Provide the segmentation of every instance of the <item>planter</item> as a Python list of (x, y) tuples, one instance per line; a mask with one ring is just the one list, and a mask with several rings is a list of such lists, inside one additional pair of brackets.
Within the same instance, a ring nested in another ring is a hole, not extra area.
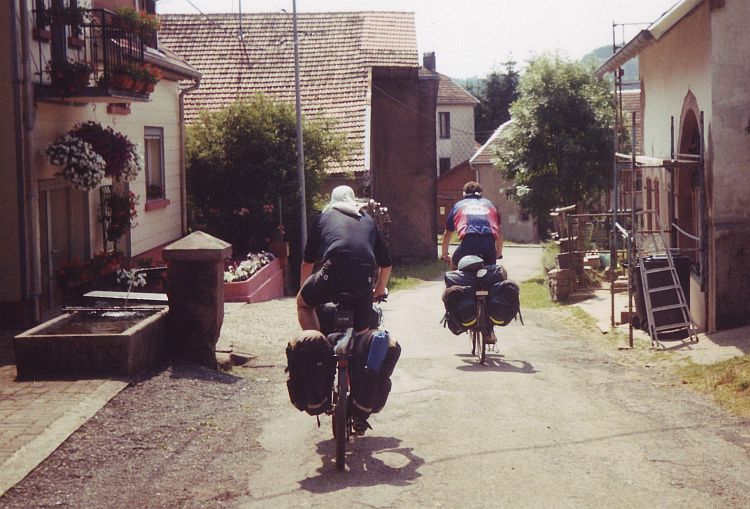
[(133, 79), (131, 76), (124, 74), (114, 74), (110, 80), (110, 86), (120, 89), (127, 90), (133, 88)]
[(149, 94), (153, 93), (155, 89), (155, 83), (149, 83), (151, 82), (147, 83), (146, 83), (143, 91), (144, 93)]
[(279, 298), (284, 296), (284, 286), (282, 266), (278, 258), (272, 261), (261, 269), (247, 280), (239, 282), (224, 283), (224, 302), (237, 302), (256, 303)]
[(136, 80), (134, 79), (131, 90), (136, 93), (141, 93), (144, 85), (144, 82), (140, 80)]

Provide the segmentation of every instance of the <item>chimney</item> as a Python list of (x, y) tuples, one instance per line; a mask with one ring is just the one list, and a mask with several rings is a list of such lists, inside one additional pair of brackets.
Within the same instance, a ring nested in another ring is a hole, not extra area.
[(436, 65), (435, 52), (428, 52), (423, 54), (423, 66), (427, 69), (431, 71), (436, 71)]

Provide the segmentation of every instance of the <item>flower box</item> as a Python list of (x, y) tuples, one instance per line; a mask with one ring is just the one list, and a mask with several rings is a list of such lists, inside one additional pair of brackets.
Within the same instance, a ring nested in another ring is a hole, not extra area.
[(256, 303), (279, 298), (284, 296), (284, 284), (282, 267), (278, 258), (276, 258), (262, 268), (247, 280), (238, 282), (224, 282), (224, 298), (225, 302), (237, 302)]

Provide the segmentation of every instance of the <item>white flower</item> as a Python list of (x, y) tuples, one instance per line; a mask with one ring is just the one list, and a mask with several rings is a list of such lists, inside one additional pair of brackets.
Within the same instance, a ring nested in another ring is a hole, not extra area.
[(51, 164), (64, 167), (59, 173), (77, 188), (86, 191), (96, 188), (104, 176), (105, 161), (92, 149), (91, 145), (76, 137), (69, 135), (65, 135), (46, 146), (45, 152)]

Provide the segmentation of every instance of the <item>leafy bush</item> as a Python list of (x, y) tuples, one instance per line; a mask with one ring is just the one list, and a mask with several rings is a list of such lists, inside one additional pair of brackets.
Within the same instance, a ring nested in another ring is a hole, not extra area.
[[(239, 101), (218, 112), (204, 112), (197, 121), (187, 128), (187, 184), (193, 229), (200, 229), (233, 244), (235, 257), (242, 257), (247, 253), (267, 250), (269, 241), (278, 236), (280, 218), (285, 226), (293, 246), (299, 237), (300, 218), (296, 147), (296, 116), (292, 105), (275, 103), (259, 95), (247, 100)], [(329, 162), (340, 159), (345, 149), (343, 137), (333, 132), (328, 123), (308, 121), (304, 123), (305, 185), (308, 213)]]

